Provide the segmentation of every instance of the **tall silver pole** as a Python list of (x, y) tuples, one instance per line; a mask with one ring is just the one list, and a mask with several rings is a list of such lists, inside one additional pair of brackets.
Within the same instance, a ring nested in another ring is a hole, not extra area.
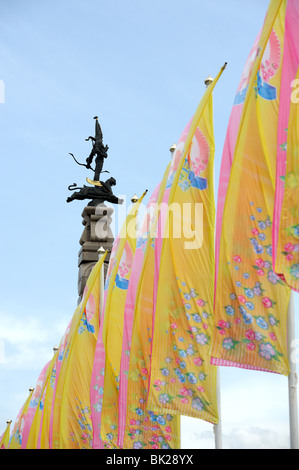
[(217, 367), (217, 385), (216, 387), (217, 403), (219, 420), (217, 424), (214, 425), (215, 446), (215, 449), (220, 450), (218, 449), (222, 449), (222, 431), (221, 410), (220, 389), (220, 369), (221, 368)]
[[(220, 389), (220, 369), (221, 368), (217, 367), (217, 384), (216, 388), (217, 400), (217, 404), (219, 420), (217, 424), (214, 425), (215, 447), (215, 449), (222, 449), (222, 431), (221, 410)], [(212, 83), (214, 79), (213, 79), (210, 74), (205, 80), (204, 82), (207, 88)]]
[(288, 315), (287, 324), (288, 328), (287, 332), (288, 352), (288, 356), (290, 367), (290, 372), (288, 377), (289, 399), (289, 412), (290, 434), (290, 445), (291, 449), (299, 449), (298, 428), (298, 418), (297, 395), (297, 383), (296, 360), (296, 352), (295, 329), (294, 301), (294, 295), (292, 291), (291, 292), (290, 299), (288, 309)]

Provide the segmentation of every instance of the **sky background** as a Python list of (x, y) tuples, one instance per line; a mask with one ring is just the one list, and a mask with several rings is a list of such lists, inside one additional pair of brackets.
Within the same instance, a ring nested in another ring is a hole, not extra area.
[[(68, 185), (75, 182), (80, 186), (85, 183), (86, 171), (74, 163), (68, 152), (72, 152), (81, 162), (86, 160), (92, 145), (84, 139), (95, 132), (93, 116), (98, 115), (109, 152), (105, 167), (117, 181), (114, 193), (130, 199), (134, 193), (141, 195), (147, 188), (150, 194), (160, 180), (170, 159), (169, 147), (175, 143), (194, 112), (205, 90), (204, 79), (210, 74), (215, 77), (225, 61), (228, 65), (214, 91), (215, 171), (215, 196), (217, 192), (223, 144), (234, 97), (248, 53), (263, 22), (269, 0), (253, 0), (249, 2), (237, 0), (137, 0), (51, 0), (1, 0), (0, 37), (0, 84), (4, 85), (4, 102), (0, 104), (1, 210), (2, 228), (0, 235), (2, 268), (0, 272), (0, 435), (4, 430), (8, 419), (15, 419), (44, 365), (53, 356), (53, 346), (58, 344), (76, 307), (79, 240), (83, 230), (81, 214), (86, 202), (77, 200), (67, 205)], [(229, 368), (220, 368), (223, 448), (289, 448), (288, 378), (273, 374)], [(184, 417), (182, 421), (182, 448), (214, 448), (213, 426), (203, 421)], [(299, 301), (295, 294), (295, 312), (298, 319)], [(297, 323), (295, 338), (299, 338)]]

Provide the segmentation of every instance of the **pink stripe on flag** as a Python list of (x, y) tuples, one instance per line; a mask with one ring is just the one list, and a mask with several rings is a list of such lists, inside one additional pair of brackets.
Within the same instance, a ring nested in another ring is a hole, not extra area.
[(285, 21), (284, 50), (281, 82), (280, 103), (279, 111), (277, 151), (276, 179), (274, 212), (273, 217), (272, 240), (273, 270), (276, 272), (275, 267), (278, 240), (280, 224), (280, 219), (284, 194), (284, 183), (282, 179), (286, 174), (286, 151), (283, 145), (286, 141), (290, 110), (291, 96), (292, 89), (291, 84), (296, 76), (299, 64), (299, 4), (297, 0), (288, 0), (287, 5)]
[(259, 40), (260, 39), (261, 31), (260, 31), (256, 38), (253, 46), (247, 59), (237, 91), (233, 107), (231, 113), (228, 126), (223, 150), (218, 189), (217, 211), (216, 218), (215, 256), (215, 292), (216, 294), (216, 289), (218, 274), (219, 255), (221, 235), (223, 213), (227, 190), (229, 182), (232, 164), (234, 158), (235, 146), (238, 134), (241, 117), (248, 84), (251, 76), (253, 65), (257, 56)]
[(44, 367), (41, 372), (39, 377), (34, 391), (32, 395), (28, 410), (26, 416), (24, 428), (22, 436), (22, 442), (21, 449), (26, 449), (28, 439), (34, 417), (37, 407), (39, 404), (43, 388), (47, 370), (51, 362), (48, 362)]
[[(139, 280), (142, 271), (144, 256), (144, 250), (142, 246), (138, 246), (138, 239), (135, 253), (129, 285), (127, 293), (124, 315), (123, 341), (120, 371), (119, 404), (118, 438), (118, 446), (123, 447), (126, 420), (127, 400), (128, 378), (126, 374), (129, 370), (130, 357), (129, 354), (132, 337), (135, 303)], [(148, 203), (147, 209), (149, 209), (152, 204), (156, 203), (160, 187), (160, 183), (154, 191)], [(141, 235), (149, 229), (150, 229), (150, 224), (146, 213), (146, 218), (142, 226), (142, 231)], [(145, 238), (145, 242), (147, 242), (147, 238)]]
[(250, 370), (254, 370), (268, 372), (277, 373), (277, 372), (263, 368), (247, 364), (239, 363), (232, 361), (221, 359), (216, 358), (212, 357), (210, 363), (213, 365), (218, 366), (235, 367)]

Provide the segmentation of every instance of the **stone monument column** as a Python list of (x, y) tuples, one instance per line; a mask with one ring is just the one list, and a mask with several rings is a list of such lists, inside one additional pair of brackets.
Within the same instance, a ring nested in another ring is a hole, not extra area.
[[(79, 270), (78, 275), (78, 294), (79, 296), (78, 303), (81, 301), (82, 295), (88, 278), (94, 266), (99, 259), (98, 250), (101, 246), (106, 250), (111, 250), (114, 239), (112, 231), (110, 226), (112, 221), (112, 216), (114, 212), (113, 208), (105, 206), (104, 202), (95, 206), (86, 206), (82, 213), (82, 222), (84, 229), (79, 242), (81, 246), (81, 248), (78, 254), (78, 266)], [(107, 271), (110, 257), (110, 253), (108, 251), (104, 264), (104, 277), (106, 278)]]

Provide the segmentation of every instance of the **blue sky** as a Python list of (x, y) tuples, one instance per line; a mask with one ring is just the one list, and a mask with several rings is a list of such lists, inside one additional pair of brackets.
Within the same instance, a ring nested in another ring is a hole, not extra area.
[[(214, 77), (227, 60), (228, 65), (214, 92), (214, 120), (216, 145), (215, 166), (215, 190), (216, 196), (223, 143), (235, 92), (248, 54), (264, 19), (269, 0), (253, 0), (249, 2), (212, 0), (161, 0), (75, 0), (71, 1), (4, 0), (1, 5), (0, 78), (4, 84), (4, 103), (0, 103), (1, 205), (2, 224), (1, 239), (3, 268), (0, 273), (0, 335), (2, 354), (0, 365), (0, 433), (4, 431), (7, 418), (14, 420), (44, 364), (51, 358), (53, 346), (59, 342), (66, 326), (75, 309), (77, 300), (77, 260), (82, 229), (81, 218), (84, 202), (66, 203), (69, 183), (83, 184), (87, 173), (68, 156), (71, 151), (82, 162), (90, 153), (90, 143), (83, 140), (94, 131), (93, 115), (99, 115), (105, 143), (109, 145), (109, 156), (104, 165), (117, 180), (115, 193), (130, 198), (135, 193), (139, 195), (146, 189), (151, 192), (161, 177), (170, 158), (169, 148), (176, 141), (195, 110), (205, 89), (204, 80), (210, 73)], [(286, 377), (233, 369), (221, 369), (223, 436), (225, 447), (288, 447), (288, 398)], [(211, 424), (184, 417), (182, 427), (182, 445), (189, 447), (214, 447)], [(298, 313), (298, 298), (296, 294), (295, 307)]]

